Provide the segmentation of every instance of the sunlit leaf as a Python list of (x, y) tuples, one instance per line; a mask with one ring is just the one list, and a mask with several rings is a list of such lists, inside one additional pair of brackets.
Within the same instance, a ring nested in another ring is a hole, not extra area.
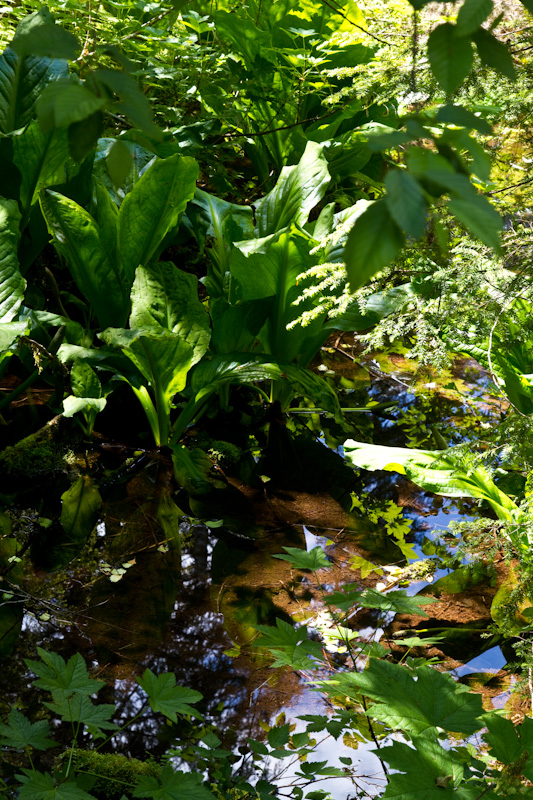
[(283, 547), (288, 555), (278, 554), (272, 556), (275, 558), (287, 561), (295, 568), (305, 570), (312, 570), (314, 571), (325, 568), (331, 568), (331, 563), (321, 547), (317, 546), (310, 551), (304, 550), (300, 548), (290, 547)]
[(273, 667), (290, 665), (295, 669), (311, 669), (317, 666), (311, 659), (321, 659), (323, 655), (321, 643), (309, 640), (306, 627), (295, 628), (289, 623), (277, 618), (275, 627), (259, 625), (255, 627), (262, 635), (254, 642), (255, 646), (262, 647), (270, 651), (275, 659)]

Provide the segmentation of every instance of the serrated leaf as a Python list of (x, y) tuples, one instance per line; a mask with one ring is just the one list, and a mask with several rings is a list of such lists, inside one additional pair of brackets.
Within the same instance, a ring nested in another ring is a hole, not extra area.
[(416, 735), (435, 736), (434, 729), (441, 728), (455, 733), (472, 734), (484, 726), (481, 695), (469, 692), (464, 685), (456, 683), (451, 676), (439, 672), (428, 666), (421, 666), (414, 675), (405, 667), (382, 660), (371, 658), (366, 669), (361, 673), (338, 673), (335, 677), (320, 683), (331, 694), (344, 694), (349, 697), (360, 698), (360, 693), (376, 701), (368, 708), (368, 714), (390, 726), (393, 730), (401, 730)]
[(83, 694), (77, 693), (69, 697), (63, 692), (53, 691), (54, 701), (43, 703), (66, 722), (81, 723), (87, 727), (91, 733), (99, 733), (103, 730), (116, 730), (118, 726), (109, 720), (115, 712), (115, 704), (103, 704), (95, 705), (89, 697)]
[(426, 617), (428, 615), (423, 611), (422, 606), (437, 602), (436, 598), (420, 596), (408, 596), (405, 590), (397, 590), (388, 592), (384, 594), (374, 589), (369, 588), (363, 592), (360, 601), (360, 605), (365, 608), (375, 608), (387, 612), (392, 612), (400, 614), (412, 614)]
[(176, 685), (175, 675), (171, 673), (165, 673), (157, 676), (148, 668), (143, 674), (142, 678), (136, 678), (139, 684), (148, 695), (149, 702), (153, 711), (160, 712), (173, 721), (177, 722), (177, 714), (187, 714), (202, 720), (201, 714), (195, 709), (189, 705), (198, 702), (204, 697), (200, 692)]
[(480, 195), (474, 195), (467, 199), (452, 198), (447, 202), (450, 210), (465, 226), (471, 233), (497, 252), (501, 252), (500, 234), (503, 229), (503, 223), (502, 219), (496, 210), (490, 203), (488, 199)]
[(485, 29), (481, 28), (473, 37), (475, 43), (482, 63), (497, 72), (512, 80), (516, 80), (516, 72), (511, 52), (504, 43), (498, 40), (495, 36)]
[(272, 728), (268, 731), (267, 738), (269, 745), (273, 748), (279, 748), (289, 743), (291, 723), (287, 723), (286, 724)]
[(438, 82), (446, 93), (452, 93), (459, 86), (469, 73), (473, 64), (473, 52), (472, 45), (469, 39), (458, 36), (456, 27), (450, 23), (444, 23), (433, 29), (428, 40), (428, 56), (432, 70)]
[(386, 202), (391, 215), (398, 226), (408, 235), (416, 239), (422, 235), (426, 228), (427, 207), (423, 192), (417, 180), (405, 170), (395, 169), (389, 172), (385, 179), (385, 186), (387, 190)]
[(27, 747), (32, 747), (38, 750), (45, 750), (59, 745), (55, 742), (47, 737), (50, 732), (50, 727), (48, 721), (39, 721), (35, 723), (31, 723), (23, 714), (16, 709), (12, 709), (8, 718), (7, 724), (0, 723), (0, 745), (10, 747), (17, 749), (23, 749)]
[(262, 635), (254, 642), (254, 646), (263, 647), (270, 651), (275, 659), (273, 667), (290, 665), (295, 669), (310, 669), (316, 666), (310, 657), (318, 659), (322, 658), (323, 653), (321, 644), (308, 639), (306, 627), (295, 628), (289, 623), (277, 618), (276, 627), (266, 626), (255, 626)]
[(22, 775), (17, 775), (17, 777), (22, 784), (22, 788), (17, 796), (20, 800), (96, 800), (95, 796), (88, 793), (78, 786), (75, 779), (66, 781), (62, 783), (57, 784), (55, 779), (48, 773), (42, 773), (35, 770), (24, 769)]
[(404, 243), (404, 235), (391, 216), (385, 200), (380, 200), (371, 204), (357, 219), (347, 239), (344, 254), (344, 258), (349, 280), (350, 290), (354, 292), (369, 281), (372, 277), (384, 267), (391, 263), (401, 249)]
[(83, 657), (78, 653), (71, 657), (67, 663), (56, 653), (46, 651), (41, 648), (36, 649), (42, 661), (24, 660), (29, 669), (37, 675), (38, 679), (34, 681), (34, 686), (51, 692), (58, 697), (67, 697), (75, 693), (89, 696), (97, 692), (106, 682), (90, 678)]
[(413, 747), (403, 742), (393, 742), (391, 747), (380, 748), (380, 755), (395, 772), (390, 776), (390, 781), (383, 798), (399, 800), (446, 800), (454, 798), (458, 800), (472, 800), (477, 794), (471, 794), (465, 786), (466, 792), (462, 792), (460, 785), (464, 777), (465, 765), (461, 757), (452, 749), (444, 749), (438, 741), (417, 737), (413, 737)]
[(331, 568), (331, 563), (321, 547), (317, 546), (309, 552), (300, 548), (288, 547), (283, 548), (288, 555), (279, 554), (273, 555), (273, 557), (290, 563), (292, 567), (299, 569), (316, 571), (320, 569)]
[(215, 800), (214, 796), (209, 789), (202, 785), (202, 775), (198, 773), (175, 772), (168, 764), (162, 771), (159, 779), (143, 776), (139, 780), (136, 787), (133, 791), (133, 797), (145, 797), (151, 800)]
[(383, 569), (378, 565), (374, 564), (360, 556), (355, 556), (350, 560), (350, 564), (353, 569), (359, 569), (361, 574), (361, 578), (364, 579), (373, 571), (378, 575), (383, 575)]
[(476, 31), (492, 12), (493, 8), (493, 4), (492, 0), (464, 0), (459, 11), (457, 19), (457, 34), (460, 36), (468, 36)]
[(489, 744), (492, 756), (504, 764), (512, 764), (522, 757), (525, 751), (533, 754), (533, 719), (526, 717), (521, 724), (516, 726), (511, 721), (495, 715), (486, 715), (485, 722), (489, 732), (483, 734), (484, 740)]

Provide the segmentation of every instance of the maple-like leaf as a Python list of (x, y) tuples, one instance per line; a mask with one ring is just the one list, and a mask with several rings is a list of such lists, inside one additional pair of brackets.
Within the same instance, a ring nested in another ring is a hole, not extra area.
[(97, 692), (106, 682), (90, 678), (84, 659), (79, 653), (71, 657), (67, 663), (57, 653), (50, 653), (40, 648), (36, 648), (42, 662), (26, 659), (24, 663), (39, 677), (33, 684), (39, 688), (47, 690), (53, 693), (55, 698), (75, 693), (88, 696)]
[(310, 657), (321, 659), (323, 655), (322, 647), (319, 642), (311, 641), (307, 635), (306, 627), (295, 628), (290, 624), (278, 618), (276, 622), (276, 627), (259, 625), (255, 628), (263, 635), (256, 640), (255, 645), (269, 650), (274, 657), (273, 667), (284, 666), (290, 666), (296, 669), (310, 669), (316, 666), (310, 659)]
[(23, 749), (29, 746), (39, 750), (45, 750), (59, 745), (47, 737), (50, 732), (50, 727), (48, 721), (39, 721), (35, 723), (31, 723), (23, 714), (16, 709), (12, 709), (8, 718), (7, 724), (0, 723), (0, 745), (5, 746), (12, 747), (16, 749)]
[(141, 687), (147, 693), (150, 705), (153, 711), (162, 713), (175, 723), (177, 720), (177, 714), (186, 714), (202, 720), (202, 715), (188, 704), (198, 702), (203, 698), (202, 694), (194, 690), (176, 685), (175, 675), (171, 673), (165, 673), (157, 676), (148, 668), (143, 674), (142, 678), (136, 678)]
[(137, 798), (150, 798), (150, 800), (215, 800), (214, 794), (202, 784), (202, 774), (194, 773), (175, 772), (170, 765), (166, 765), (158, 779), (146, 776), (141, 777), (132, 795)]
[(309, 551), (300, 548), (288, 547), (282, 548), (286, 551), (287, 555), (277, 554), (272, 557), (289, 562), (292, 567), (303, 570), (310, 570), (315, 571), (326, 568), (331, 568), (331, 564), (321, 547), (318, 546)]
[(364, 591), (352, 590), (348, 584), (343, 590), (331, 593), (325, 600), (328, 605), (332, 605), (345, 612), (357, 607), (378, 609), (385, 612), (423, 616), (427, 617), (427, 614), (423, 611), (422, 606), (437, 602), (436, 598), (423, 596), (408, 596), (405, 590), (397, 590), (384, 593), (371, 588)]
[(53, 702), (45, 702), (44, 704), (58, 715), (65, 721), (85, 724), (91, 733), (101, 733), (103, 729), (111, 730), (118, 729), (114, 723), (110, 722), (110, 718), (116, 710), (114, 704), (103, 704), (95, 705), (88, 696), (77, 694), (70, 698), (61, 697), (56, 699), (55, 697)]
[(96, 800), (96, 798), (82, 789), (77, 785), (75, 780), (68, 780), (57, 785), (54, 778), (48, 773), (42, 773), (35, 770), (24, 769), (22, 774), (17, 775), (18, 780), (23, 784), (18, 795), (18, 800)]
[(488, 786), (477, 781), (464, 783), (465, 773), (464, 756), (451, 749), (444, 749), (438, 740), (413, 736), (412, 746), (402, 742), (393, 741), (392, 746), (381, 748), (379, 752), (380, 757), (389, 764), (395, 772), (390, 774), (387, 788), (383, 796), (384, 800), (472, 800), (483, 795), (483, 799), (496, 797), (492, 792), (487, 793)]
[(335, 677), (320, 683), (330, 695), (337, 694), (358, 698), (363, 695), (377, 701), (368, 708), (369, 715), (396, 730), (402, 730), (414, 735), (431, 734), (436, 727), (457, 733), (472, 734), (483, 727), (481, 695), (469, 692), (464, 685), (456, 683), (451, 676), (442, 673), (428, 666), (422, 666), (413, 674), (404, 666), (377, 659), (371, 657), (367, 668), (361, 673), (338, 673)]

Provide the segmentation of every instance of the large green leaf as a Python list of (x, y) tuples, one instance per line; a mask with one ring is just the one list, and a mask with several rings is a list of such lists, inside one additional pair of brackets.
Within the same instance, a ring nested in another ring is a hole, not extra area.
[(208, 314), (198, 297), (198, 282), (196, 277), (180, 270), (171, 262), (158, 262), (147, 267), (141, 266), (137, 268), (131, 294), (132, 306), (130, 325), (134, 328), (162, 328), (178, 335), (193, 348), (193, 364), (197, 363), (207, 351), (211, 333)]
[(23, 769), (22, 774), (18, 776), (22, 786), (18, 795), (19, 800), (96, 800), (95, 796), (88, 793), (76, 784), (76, 780), (69, 779), (63, 783), (57, 784), (55, 778), (48, 773), (42, 773), (35, 770)]
[(18, 25), (15, 35), (11, 43), (11, 47), (22, 56), (37, 56), (51, 58), (74, 60), (81, 49), (81, 45), (73, 34), (67, 31), (60, 26), (55, 24), (54, 18), (47, 7), (43, 5), (41, 9), (23, 18)]
[(23, 128), (34, 118), (36, 102), (42, 91), (48, 82), (67, 75), (67, 64), (62, 60), (51, 60), (46, 58), (30, 57), (23, 58), (13, 50), (8, 48), (0, 56), (0, 133), (6, 133)]
[(39, 750), (45, 750), (58, 745), (48, 737), (50, 730), (50, 725), (45, 719), (32, 724), (19, 710), (13, 708), (10, 713), (6, 724), (0, 722), (0, 745), (15, 748), (21, 750), (27, 747), (32, 747)]
[(482, 700), (480, 694), (470, 693), (466, 686), (456, 683), (450, 675), (444, 674), (428, 666), (419, 667), (414, 675), (407, 667), (371, 657), (366, 669), (361, 673), (340, 673), (320, 683), (330, 695), (343, 695), (359, 699), (362, 694), (376, 701), (368, 710), (369, 715), (385, 723), (395, 730), (401, 730), (414, 735), (436, 736), (436, 727), (452, 732), (470, 735), (484, 726)]
[(124, 199), (120, 209), (118, 223), (118, 249), (122, 263), (125, 279), (131, 286), (136, 268), (140, 265), (146, 265), (157, 255), (166, 234), (177, 224), (180, 214), (184, 211), (189, 200), (193, 197), (198, 173), (198, 165), (192, 158), (175, 155), (163, 160), (156, 161), (143, 175)]
[(38, 124), (35, 120), (22, 132), (13, 138), (13, 159), (22, 174), (22, 182), (20, 192), (20, 202), (23, 213), (27, 216), (32, 205), (36, 202), (38, 193), (42, 188), (63, 183), (77, 170), (69, 156), (67, 133), (65, 129), (58, 130), (53, 129), (43, 134)]
[(381, 269), (391, 263), (403, 246), (404, 240), (404, 235), (392, 217), (387, 204), (385, 200), (379, 200), (368, 206), (355, 221), (355, 225), (348, 237), (345, 248), (344, 255), (351, 291), (354, 292), (363, 286)]
[(115, 704), (94, 704), (88, 695), (76, 693), (71, 697), (59, 696), (55, 692), (53, 702), (43, 702), (46, 706), (66, 722), (81, 723), (86, 726), (90, 732), (100, 734), (104, 730), (116, 730), (118, 726), (109, 720), (115, 712)]
[(305, 327), (300, 324), (288, 329), (292, 322), (309, 307), (309, 303), (295, 305), (302, 292), (302, 283), (298, 277), (316, 263), (315, 257), (310, 254), (315, 243), (313, 239), (297, 229), (289, 228), (268, 237), (237, 243), (232, 252), (230, 260), (231, 275), (238, 280), (238, 287), (234, 289), (235, 296), (242, 301), (259, 300), (272, 297), (271, 309), (264, 327), (258, 335), (265, 352), (285, 361), (294, 361), (306, 366), (327, 337), (327, 333), (323, 328), (325, 314), (314, 319)]
[(251, 206), (241, 206), (230, 203), (204, 191), (197, 189), (193, 199), (187, 209), (187, 216), (202, 251), (207, 242), (209, 256), (211, 261), (205, 283), (211, 299), (224, 296), (224, 277), (229, 267), (229, 255), (233, 242), (253, 237), (254, 231), (253, 212)]
[(161, 328), (152, 327), (136, 330), (114, 329), (110, 328), (100, 334), (100, 338), (109, 345), (120, 349), (135, 366), (152, 390), (155, 402), (155, 406), (146, 386), (119, 368), (118, 372), (130, 385), (145, 411), (157, 446), (166, 445), (169, 437), (172, 400), (175, 394), (183, 390), (187, 379), (187, 374), (193, 362), (194, 352), (191, 346), (179, 335)]
[(272, 667), (290, 666), (294, 669), (309, 669), (314, 668), (318, 665), (309, 658), (321, 659), (323, 655), (322, 644), (309, 639), (306, 626), (295, 628), (289, 623), (277, 618), (276, 627), (259, 625), (255, 627), (262, 635), (254, 641), (254, 645), (267, 649), (275, 657)]
[(420, 737), (413, 737), (412, 745), (402, 742), (393, 741), (391, 746), (381, 748), (379, 752), (381, 758), (388, 763), (394, 772), (389, 777), (387, 788), (383, 796), (384, 800), (472, 800), (479, 795), (479, 788), (465, 786), (461, 786), (464, 777), (465, 767), (464, 757), (452, 750), (443, 748), (439, 741), (433, 741)]
[(45, 190), (40, 197), (42, 211), (56, 247), (66, 260), (76, 284), (90, 303), (102, 327), (117, 325), (125, 323), (129, 307), (129, 291), (131, 284), (113, 260), (109, 258), (101, 238), (101, 232), (94, 219), (80, 206), (72, 200), (50, 190)]
[(254, 204), (258, 237), (265, 237), (291, 224), (303, 226), (307, 221), (311, 210), (321, 201), (330, 180), (326, 159), (322, 151), (322, 145), (309, 141), (298, 165), (283, 168), (276, 184), (270, 193)]
[(449, 23), (443, 23), (434, 28), (428, 39), (428, 56), (433, 73), (443, 90), (448, 93), (455, 91), (471, 70), (473, 63), (473, 50), (471, 41), (467, 38), (458, 35), (456, 26)]
[(245, 353), (223, 356), (216, 356), (211, 360), (200, 363), (192, 373), (191, 388), (195, 396), (208, 396), (226, 383), (245, 384), (267, 380), (281, 381), (288, 384), (295, 393), (315, 400), (320, 407), (336, 416), (340, 413), (337, 397), (335, 393), (323, 379), (309, 370), (291, 364), (270, 361), (264, 356), (251, 357)]
[(68, 697), (75, 693), (89, 696), (96, 693), (105, 685), (104, 681), (90, 678), (85, 662), (82, 656), (78, 653), (71, 657), (67, 662), (58, 654), (46, 651), (42, 648), (36, 648), (41, 661), (25, 659), (26, 666), (39, 678), (33, 682), (36, 687), (49, 691), (58, 697)]
[(202, 775), (198, 773), (175, 771), (168, 764), (162, 771), (158, 779), (146, 776), (142, 776), (133, 792), (133, 797), (150, 798), (150, 800), (215, 800), (215, 797), (207, 787), (203, 786)]
[(87, 87), (71, 79), (65, 78), (49, 83), (42, 92), (37, 101), (37, 110), (39, 122), (42, 130), (47, 131), (55, 127), (66, 127), (78, 122), (85, 121), (94, 114), (101, 111), (105, 107), (106, 99), (98, 96)]
[(11, 322), (18, 312), (23, 300), (26, 283), (20, 272), (17, 254), (20, 235), (19, 226), (21, 217), (18, 204), (15, 200), (10, 200), (0, 197), (0, 322), (5, 323)]
[(176, 724), (178, 715), (189, 715), (202, 719), (201, 714), (189, 704), (199, 702), (203, 696), (200, 692), (181, 686), (176, 685), (175, 675), (171, 673), (160, 674), (156, 676), (150, 669), (146, 669), (141, 678), (136, 679), (141, 687), (147, 693), (150, 705), (153, 711), (162, 713)]
[(358, 467), (370, 470), (382, 470), (399, 472), (426, 490), (451, 497), (473, 497), (487, 500), (501, 519), (510, 519), (517, 506), (509, 497), (499, 490), (484, 467), (464, 465), (453, 450), (431, 451), (377, 445), (347, 440), (344, 445), (346, 458)]

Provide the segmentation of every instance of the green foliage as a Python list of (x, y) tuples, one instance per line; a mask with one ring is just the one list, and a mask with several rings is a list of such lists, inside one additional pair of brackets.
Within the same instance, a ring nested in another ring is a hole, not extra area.
[(138, 680), (139, 684), (149, 696), (149, 701), (153, 710), (162, 713), (175, 723), (177, 719), (177, 714), (188, 714), (197, 718), (202, 718), (198, 711), (192, 708), (189, 704), (198, 702), (203, 698), (199, 692), (176, 685), (175, 677), (172, 673), (156, 675), (148, 668)]

